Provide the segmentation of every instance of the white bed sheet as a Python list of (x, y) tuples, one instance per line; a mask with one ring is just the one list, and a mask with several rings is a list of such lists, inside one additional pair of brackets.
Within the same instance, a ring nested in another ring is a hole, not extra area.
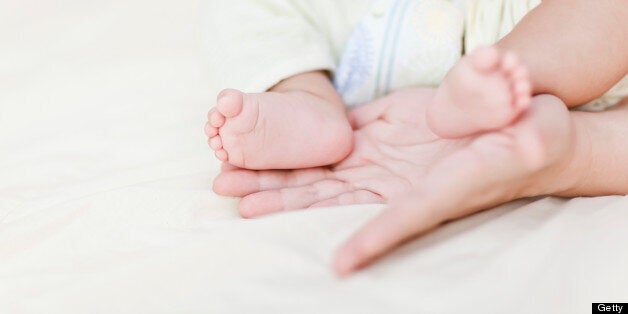
[(215, 196), (209, 188), (219, 166), (206, 145), (201, 128), (216, 91), (209, 85), (202, 41), (204, 4), (200, 1), (96, 0), (0, 0), (0, 313), (457, 313), (463, 310), (480, 313), (589, 313), (592, 302), (628, 302), (628, 198), (622, 196), (572, 199), (546, 198), (515, 202), (448, 225), (400, 249), (375, 266), (347, 279), (336, 278), (328, 268), (335, 249), (361, 224), (381, 210), (381, 206), (349, 206), (285, 213), (254, 220), (240, 219), (235, 210), (236, 200)]

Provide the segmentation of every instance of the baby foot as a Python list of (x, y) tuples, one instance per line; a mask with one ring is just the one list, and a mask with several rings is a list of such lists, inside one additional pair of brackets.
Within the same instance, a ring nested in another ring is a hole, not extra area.
[(232, 89), (226, 89), (219, 94), (216, 107), (209, 112), (205, 132), (209, 139), (209, 144), (218, 159), (238, 167), (257, 170), (264, 169), (294, 169), (327, 165), (342, 160), (352, 149), (352, 131), (343, 109), (312, 94), (298, 91), (249, 94)]
[(531, 103), (531, 88), (526, 69), (512, 52), (503, 53), (492, 47), (478, 49), (463, 58), (451, 69), (438, 89), (434, 100), (428, 107), (426, 112), (428, 125), (435, 134), (445, 138), (457, 138), (484, 131), (499, 129), (508, 125), (520, 115)]

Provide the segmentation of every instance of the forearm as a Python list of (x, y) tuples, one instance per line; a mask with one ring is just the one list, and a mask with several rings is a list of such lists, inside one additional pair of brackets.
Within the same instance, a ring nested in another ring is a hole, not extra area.
[(608, 90), (628, 72), (628, 4), (627, 0), (605, 0), (601, 1), (579, 0), (545, 0), (521, 20), (510, 34), (497, 43), (498, 48), (515, 51), (529, 70), (534, 94), (553, 94), (560, 98), (569, 106), (580, 105), (598, 97)]
[(565, 166), (562, 170), (551, 175), (547, 180), (559, 184), (552, 187), (549, 194), (564, 196), (595, 196), (619, 194), (628, 194), (628, 122), (628, 98), (618, 106), (610, 110), (596, 113), (578, 112), (571, 113), (574, 128), (575, 144), (571, 159), (565, 162)]

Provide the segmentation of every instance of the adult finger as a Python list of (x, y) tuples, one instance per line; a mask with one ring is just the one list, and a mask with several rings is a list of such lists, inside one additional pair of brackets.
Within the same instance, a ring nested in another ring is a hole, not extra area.
[(378, 119), (385, 113), (388, 108), (388, 105), (381, 101), (375, 100), (375, 101), (365, 104), (359, 106), (349, 111), (348, 116), (349, 121), (353, 129), (359, 129), (368, 124)]
[(238, 210), (243, 217), (250, 218), (270, 214), (275, 212), (292, 210), (308, 208), (312, 205), (348, 192), (352, 192), (354, 188), (349, 184), (345, 182), (337, 180), (323, 180), (308, 185), (295, 187), (264, 191), (246, 195), (240, 202), (238, 206)]
[(231, 196), (244, 196), (255, 192), (307, 185), (321, 180), (333, 177), (333, 175), (329, 169), (323, 168), (312, 168), (308, 169), (288, 170), (263, 170), (259, 171), (243, 169), (234, 169), (221, 172), (214, 180), (213, 187), (214, 192), (220, 195)]
[(346, 205), (371, 204), (380, 204), (385, 203), (385, 199), (380, 195), (368, 190), (358, 190), (341, 194), (333, 197), (313, 204), (308, 207), (312, 207), (310, 208), (319, 207), (341, 206)]
[(420, 197), (423, 195), (406, 195), (405, 197), (394, 199), (383, 212), (364, 226), (339, 248), (335, 256), (333, 268), (340, 275), (346, 275), (367, 265), (393, 248), (406, 239), (432, 228), (442, 222), (442, 216), (438, 214), (434, 205), (426, 198)]

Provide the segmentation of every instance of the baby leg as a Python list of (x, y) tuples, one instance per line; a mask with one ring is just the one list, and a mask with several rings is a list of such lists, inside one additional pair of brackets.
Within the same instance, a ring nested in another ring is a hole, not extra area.
[(584, 104), (602, 95), (623, 78), (628, 72), (628, 8), (628, 1), (622, 0), (595, 1), (585, 0), (545, 0), (531, 11), (518, 23), (510, 33), (495, 45), (501, 49), (516, 53), (529, 72), (533, 95), (540, 94), (551, 94), (560, 98), (570, 107)]

